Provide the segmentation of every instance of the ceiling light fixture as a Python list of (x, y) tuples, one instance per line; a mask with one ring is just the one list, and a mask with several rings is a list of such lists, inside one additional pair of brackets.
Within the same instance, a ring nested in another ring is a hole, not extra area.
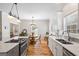
[(30, 24), (33, 31), (34, 30), (38, 27), (37, 26), (34, 22), (34, 17), (32, 15), (32, 23)]
[[(17, 5), (17, 3), (13, 3), (13, 4), (9, 13), (9, 15), (18, 19), (20, 19), (19, 16)], [(13, 14), (12, 13), (13, 8), (15, 5), (16, 8), (17, 16)]]

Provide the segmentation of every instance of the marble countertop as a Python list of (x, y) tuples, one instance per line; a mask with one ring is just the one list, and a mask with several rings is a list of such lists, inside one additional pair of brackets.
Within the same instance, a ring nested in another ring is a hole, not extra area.
[(17, 38), (28, 38), (28, 36), (20, 36)]
[(52, 37), (52, 36), (50, 37), (54, 39), (52, 40), (54, 40), (58, 43), (63, 47), (65, 48), (77, 56), (79, 56), (79, 43), (74, 42), (70, 42), (73, 44), (63, 44), (56, 40), (56, 37)]
[(24, 38), (28, 38), (28, 36), (16, 36), (9, 39), (13, 39)]
[[(19, 44), (20, 43), (5, 43), (2, 41), (0, 41), (0, 53), (5, 53), (9, 51), (13, 48)], [(12, 38), (10, 38), (10, 40), (14, 39), (17, 40), (19, 38), (28, 38), (28, 36), (16, 36)]]
[(0, 53), (5, 53), (9, 51), (13, 48), (19, 44), (20, 43), (6, 43), (0, 42)]
[[(2, 41), (0, 41), (0, 53), (5, 53), (9, 51), (13, 48), (19, 44), (20, 43), (5, 43)], [(28, 38), (28, 36), (15, 36), (15, 37), (8, 39), (10, 40), (14, 39), (17, 40), (19, 38)]]

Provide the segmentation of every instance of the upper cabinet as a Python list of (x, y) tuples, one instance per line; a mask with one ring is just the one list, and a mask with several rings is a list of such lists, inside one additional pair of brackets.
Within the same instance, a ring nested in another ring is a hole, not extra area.
[(77, 29), (78, 25), (78, 11), (76, 11), (72, 13), (65, 17), (67, 26), (67, 30), (72, 33), (78, 33), (78, 27)]
[(19, 25), (21, 21), (16, 18), (13, 17), (8, 15), (9, 22), (12, 24), (16, 24)]
[(21, 21), (16, 18), (13, 17), (8, 15), (8, 17), (10, 25), (10, 37), (15, 37), (13, 36), (19, 35), (20, 31), (20, 25)]
[(78, 4), (76, 3), (70, 3), (72, 4), (68, 4), (63, 8), (63, 12), (65, 24), (66, 29), (65, 27), (65, 29), (71, 33), (79, 33), (78, 30), (79, 32), (78, 23), (79, 25), (78, 12)]

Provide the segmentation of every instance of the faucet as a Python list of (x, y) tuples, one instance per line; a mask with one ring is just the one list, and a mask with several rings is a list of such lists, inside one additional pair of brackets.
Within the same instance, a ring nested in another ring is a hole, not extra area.
[(68, 35), (68, 41), (70, 41), (70, 38), (69, 31), (67, 31)]
[(70, 41), (70, 38), (69, 31), (63, 31), (62, 34), (63, 36), (64, 32), (67, 32), (68, 36), (68, 41)]

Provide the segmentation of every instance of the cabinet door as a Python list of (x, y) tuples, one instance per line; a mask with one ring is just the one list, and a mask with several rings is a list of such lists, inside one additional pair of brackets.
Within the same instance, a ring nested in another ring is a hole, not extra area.
[(49, 47), (53, 55), (56, 55), (56, 47), (55, 49), (56, 45), (56, 41), (55, 43), (54, 38), (50, 37), (49, 38)]
[(52, 53), (52, 40), (54, 40), (50, 37), (49, 36), (48, 45)]
[(56, 44), (54, 40), (52, 40), (52, 51), (55, 56), (56, 54)]
[(56, 44), (56, 56), (62, 56), (63, 54), (63, 47), (57, 43)]
[(54, 40), (56, 38), (53, 38), (49, 37), (49, 47), (54, 56), (62, 56), (63, 54), (63, 47), (60, 45)]
[(17, 46), (10, 50), (7, 54), (9, 56), (19, 56), (19, 45), (17, 45)]

